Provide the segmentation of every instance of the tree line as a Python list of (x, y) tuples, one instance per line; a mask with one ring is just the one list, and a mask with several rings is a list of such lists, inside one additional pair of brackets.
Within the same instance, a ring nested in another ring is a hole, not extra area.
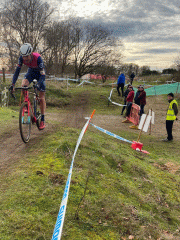
[(93, 73), (100, 71), (99, 73), (103, 75), (108, 75), (115, 72), (116, 67), (121, 64), (121, 53), (119, 50), (121, 43), (119, 40), (114, 38), (112, 32), (100, 25), (96, 25), (91, 22), (83, 21), (79, 18), (69, 18), (68, 20), (60, 21), (53, 20), (54, 9), (50, 7), (50, 5), (40, 0), (7, 0), (1, 9), (1, 57), (7, 60), (7, 65), (10, 71), (13, 71), (16, 65), (19, 54), (19, 49), (22, 44), (26, 42), (32, 43), (33, 51), (38, 51), (43, 57), (46, 67), (46, 71), (51, 74), (59, 74), (63, 75), (67, 70), (74, 73), (75, 78), (79, 77), (79, 78), (88, 73)]
[(118, 76), (120, 72), (124, 72), (125, 74), (130, 76), (133, 71), (137, 75), (145, 75), (160, 74), (156, 71), (151, 71), (148, 66), (139, 67), (137, 64), (122, 64), (122, 45), (121, 41), (113, 36), (113, 32), (100, 25), (97, 25), (92, 22), (83, 20), (80, 18), (71, 18), (70, 16), (68, 20), (56, 21), (52, 18), (55, 11), (48, 3), (40, 0), (7, 0), (3, 5), (0, 12), (1, 35), (0, 56), (10, 71), (14, 71), (19, 55), (19, 50), (21, 45), (26, 42), (32, 43), (33, 51), (39, 52), (42, 56), (44, 60), (46, 68), (46, 72), (49, 74), (58, 74), (62, 76), (67, 73), (72, 73), (75, 78), (81, 78), (83, 75), (92, 73), (95, 74), (100, 74), (103, 76)]

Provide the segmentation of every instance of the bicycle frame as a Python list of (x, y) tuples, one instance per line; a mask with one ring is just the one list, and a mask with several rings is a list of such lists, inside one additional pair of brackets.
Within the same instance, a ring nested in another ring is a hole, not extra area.
[[(36, 101), (39, 101), (39, 97), (37, 93), (37, 92), (36, 88), (37, 90), (36, 82), (33, 81), (33, 85), (34, 93), (33, 91), (34, 99), (33, 105), (35, 106), (32, 107), (31, 101), (29, 97), (29, 92), (28, 90), (33, 88), (31, 87), (22, 87), (16, 88), (14, 89), (19, 89), (23, 90), (24, 99), (25, 100), (23, 101), (28, 103), (28, 110), (27, 108), (28, 113), (29, 121), (31, 120), (31, 115), (33, 118), (33, 122), (37, 123), (37, 110)], [(23, 113), (22, 113), (24, 117), (24, 115), (25, 109), (23, 109)]]
[[(38, 129), (40, 130), (39, 125), (40, 127), (41, 116), (41, 112), (39, 108), (38, 107), (39, 97), (37, 91), (37, 80), (33, 80), (33, 87), (22, 87), (16, 88), (14, 89), (18, 89), (22, 90), (23, 96), (24, 96), (24, 100), (21, 105), (19, 115), (19, 127), (22, 140), (26, 143), (28, 142), (30, 138), (31, 128), (31, 123), (36, 123)], [(33, 94), (33, 106), (32, 104), (29, 95), (31, 93)], [(33, 88), (34, 92), (29, 92), (29, 89), (31, 89)], [(11, 93), (14, 98), (16, 97)]]

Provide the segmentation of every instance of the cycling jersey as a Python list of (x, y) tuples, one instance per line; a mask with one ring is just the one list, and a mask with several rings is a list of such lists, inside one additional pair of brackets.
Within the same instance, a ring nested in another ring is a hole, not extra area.
[[(44, 71), (44, 64), (40, 54), (38, 53), (33, 52), (31, 56), (32, 56), (32, 61), (29, 63), (24, 60), (22, 56), (19, 57), (18, 65), (14, 74), (12, 83), (13, 83), (14, 86), (17, 80), (23, 64), (29, 67), (29, 71), (31, 68), (31, 72), (37, 73), (38, 77), (37, 81), (44, 81), (45, 79), (45, 74), (43, 75), (41, 75), (41, 71), (45, 72)], [(31, 81), (31, 79), (26, 77), (26, 75), (25, 74), (25, 78), (27, 78), (30, 83)]]

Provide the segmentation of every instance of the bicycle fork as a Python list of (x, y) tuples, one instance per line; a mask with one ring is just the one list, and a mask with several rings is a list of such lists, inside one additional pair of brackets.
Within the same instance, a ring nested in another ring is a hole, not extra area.
[[(30, 124), (31, 122), (31, 116), (29, 102), (27, 102), (27, 105), (23, 108), (22, 115), (22, 124)], [(28, 117), (27, 118), (26, 120), (25, 115), (26, 113)]]

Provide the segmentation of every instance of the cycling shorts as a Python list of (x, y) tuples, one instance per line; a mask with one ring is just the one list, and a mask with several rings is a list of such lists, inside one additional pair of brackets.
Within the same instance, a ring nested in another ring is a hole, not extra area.
[(35, 78), (38, 82), (38, 90), (43, 92), (44, 90), (45, 92), (45, 75), (41, 75), (40, 72), (40, 71), (32, 69), (33, 68), (29, 68), (27, 73), (26, 73), (24, 78), (28, 80), (30, 84)]

